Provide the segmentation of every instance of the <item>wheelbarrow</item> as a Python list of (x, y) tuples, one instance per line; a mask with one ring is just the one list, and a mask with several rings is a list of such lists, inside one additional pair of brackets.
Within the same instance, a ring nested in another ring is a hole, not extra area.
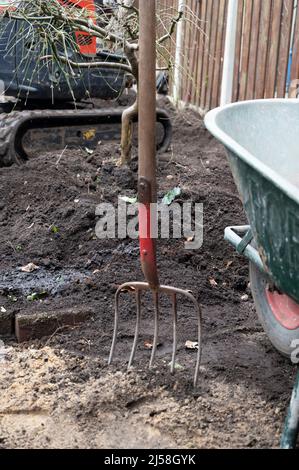
[[(272, 99), (270, 100), (257, 100), (237, 103), (213, 110), (206, 115), (205, 122), (207, 129), (226, 147), (231, 168), (250, 225), (228, 227), (225, 231), (225, 239), (235, 247), (238, 253), (248, 257), (250, 264), (250, 284), (258, 316), (267, 335), (276, 349), (295, 363), (299, 363), (299, 101), (295, 99)], [(299, 429), (299, 371), (298, 373), (283, 436), (281, 446), (287, 448), (295, 447)]]

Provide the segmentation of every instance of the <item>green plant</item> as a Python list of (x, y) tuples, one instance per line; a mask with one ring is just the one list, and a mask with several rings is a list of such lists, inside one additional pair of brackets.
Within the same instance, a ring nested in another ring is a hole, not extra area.
[(175, 187), (167, 193), (164, 197), (162, 201), (162, 203), (166, 205), (170, 205), (176, 198), (177, 196), (181, 195), (181, 188), (177, 187)]
[(59, 229), (56, 225), (52, 225), (50, 229), (53, 234), (57, 234), (59, 233)]
[(33, 301), (40, 300), (47, 296), (49, 294), (45, 291), (43, 292), (37, 293), (35, 292), (27, 296), (26, 299), (29, 301)]

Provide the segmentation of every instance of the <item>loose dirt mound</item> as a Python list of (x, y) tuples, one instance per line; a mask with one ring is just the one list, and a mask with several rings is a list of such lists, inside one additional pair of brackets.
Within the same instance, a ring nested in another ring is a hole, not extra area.
[[(171, 377), (168, 364), (171, 357), (171, 321), (168, 301), (162, 300), (160, 347), (156, 367), (149, 372), (146, 367), (150, 353), (143, 344), (152, 339), (153, 325), (150, 303), (145, 300), (142, 331), (135, 369), (125, 374), (125, 364), (133, 338), (135, 319), (134, 307), (125, 296), (122, 305), (122, 322), (114, 367), (106, 366), (113, 325), (113, 296), (118, 285), (125, 281), (142, 279), (138, 256), (138, 242), (127, 239), (99, 241), (95, 236), (95, 206), (103, 201), (116, 203), (119, 196), (133, 196), (136, 190), (137, 165), (134, 159), (130, 169), (117, 168), (115, 163), (120, 154), (117, 143), (100, 145), (93, 155), (68, 150), (62, 155), (45, 154), (31, 160), (26, 166), (0, 170), (0, 254), (1, 258), (0, 305), (6, 312), (5, 329), (12, 330), (14, 315), (41, 312), (48, 314), (74, 308), (88, 311), (88, 321), (74, 328), (60, 328), (49, 338), (16, 345), (13, 339), (5, 338), (5, 360), (0, 371), (0, 445), (5, 447), (270, 447), (278, 445), (282, 422), (292, 383), (290, 366), (272, 348), (257, 322), (248, 287), (248, 264), (222, 240), (225, 226), (247, 222), (223, 150), (208, 134), (198, 116), (191, 112), (173, 113), (175, 131), (172, 151), (159, 157), (159, 199), (176, 186), (182, 187), (181, 202), (199, 202), (204, 204), (204, 245), (197, 251), (185, 251), (184, 240), (159, 241), (159, 267), (162, 282), (193, 290), (203, 306), (204, 339), (203, 362), (199, 388), (195, 392), (191, 386), (195, 355), (184, 350), (185, 340), (196, 340), (196, 321), (189, 305), (183, 301), (179, 309), (180, 343), (177, 376)], [(31, 262), (41, 269), (29, 274), (21, 273), (18, 268)], [(28, 300), (33, 293), (42, 294), (38, 300)], [(249, 297), (247, 303), (241, 300), (246, 293)]]

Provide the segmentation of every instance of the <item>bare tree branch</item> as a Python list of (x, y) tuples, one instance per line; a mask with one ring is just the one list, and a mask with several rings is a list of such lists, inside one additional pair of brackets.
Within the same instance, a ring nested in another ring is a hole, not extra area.
[[(132, 68), (128, 65), (122, 63), (118, 63), (106, 61), (102, 61), (96, 62), (98, 61), (86, 62), (76, 62), (66, 57), (60, 55), (56, 57), (61, 61), (61, 62), (71, 66), (71, 67), (84, 69), (89, 68), (100, 68), (102, 67), (107, 69), (122, 70), (132, 75)], [(50, 55), (46, 56), (43, 56), (38, 59), (42, 61), (46, 60), (51, 61), (55, 60), (54, 56)]]
[(157, 43), (160, 45), (168, 39), (171, 38), (175, 30), (176, 26), (182, 18), (184, 13), (182, 12), (184, 11), (180, 11), (177, 16), (177, 17), (172, 19), (170, 28), (168, 32), (165, 35), (158, 39)]

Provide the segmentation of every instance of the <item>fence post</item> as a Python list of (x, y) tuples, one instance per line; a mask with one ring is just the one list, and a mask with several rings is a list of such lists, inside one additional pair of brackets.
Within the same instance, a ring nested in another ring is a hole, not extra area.
[[(175, 61), (174, 68), (173, 91), (173, 99), (175, 106), (177, 106), (180, 98), (180, 92), (182, 72), (181, 70), (182, 62), (183, 37), (183, 22), (184, 21), (180, 20), (177, 26), (176, 42)], [(185, 5), (185, 0), (178, 0), (178, 12), (184, 11)]]
[(238, 1), (244, 1), (242, 0), (229, 0), (228, 8), (227, 25), (226, 32), (225, 47), (222, 78), (221, 91), (220, 105), (223, 106), (232, 102), (232, 97), (233, 85), (236, 42), (237, 23)]

